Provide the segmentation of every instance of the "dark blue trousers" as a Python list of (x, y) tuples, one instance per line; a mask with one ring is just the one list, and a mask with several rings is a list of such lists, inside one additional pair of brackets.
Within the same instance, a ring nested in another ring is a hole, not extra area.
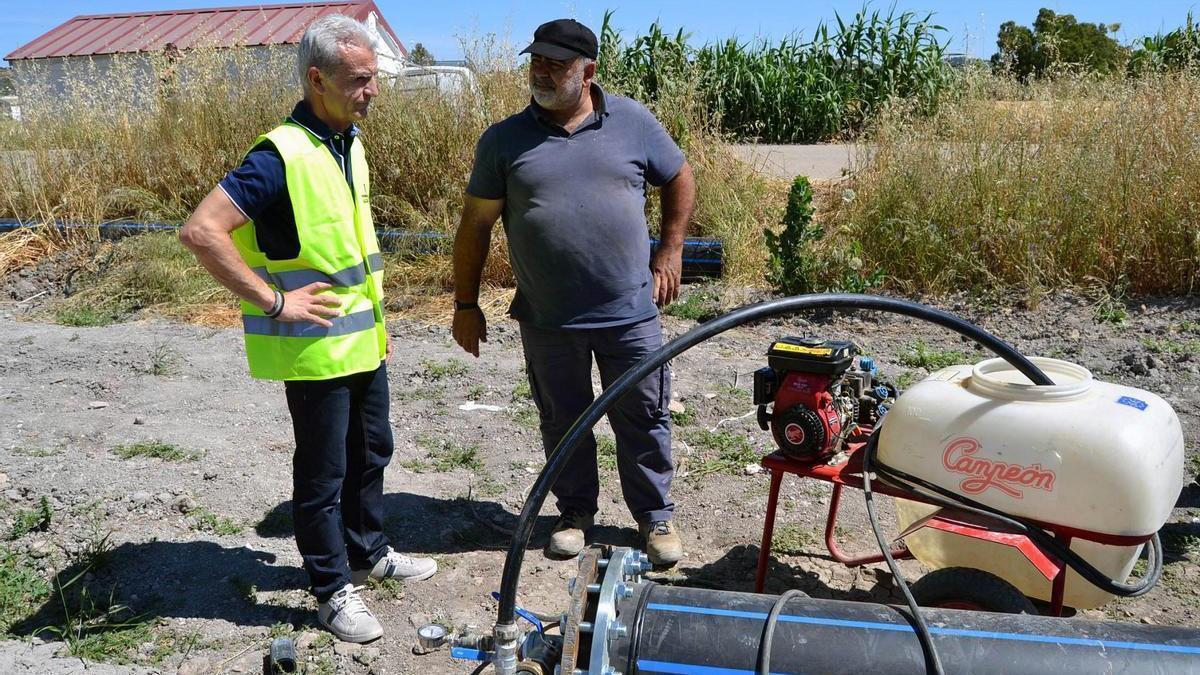
[[(520, 325), (529, 383), (539, 414), (544, 451), (549, 455), (584, 409), (594, 400), (591, 375), (593, 355), (605, 389), (642, 358), (662, 345), (662, 333), (658, 316), (632, 324), (606, 328), (549, 330), (524, 323)], [(667, 408), (670, 398), (669, 373), (665, 365), (651, 373), (617, 402), (607, 415), (616, 439), (617, 466), (626, 505), (638, 523), (671, 519), (674, 506), (668, 495), (674, 472), (671, 454), (671, 424)], [(592, 514), (597, 510), (599, 487), (595, 437), (590, 430), (552, 489), (560, 512), (574, 511)]]
[(293, 423), (296, 445), (293, 463), (293, 516), (296, 541), (315, 596), (322, 602), (350, 581), (350, 569), (369, 568), (386, 553), (388, 541), (383, 532), (383, 475), (393, 453), (393, 440), (389, 420), (389, 394), (385, 364), (374, 371), (322, 381), (289, 381), (285, 383), (287, 400)]

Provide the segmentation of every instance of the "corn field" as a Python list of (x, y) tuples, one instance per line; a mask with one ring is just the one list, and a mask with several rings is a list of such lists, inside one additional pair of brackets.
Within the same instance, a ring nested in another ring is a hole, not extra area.
[(639, 100), (678, 99), (682, 91), (717, 120), (721, 131), (738, 139), (786, 143), (819, 141), (859, 134), (885, 103), (894, 98), (907, 99), (926, 111), (932, 111), (944, 89), (951, 83), (951, 71), (944, 61), (943, 28), (910, 12), (883, 14), (861, 10), (848, 22), (837, 16), (833, 25), (821, 23), (809, 42), (792, 35), (775, 44), (764, 41), (743, 42), (733, 39), (692, 48), (683, 29), (670, 36), (655, 22), (646, 33), (628, 41), (612, 26), (610, 11), (605, 17), (601, 36), (600, 81)]

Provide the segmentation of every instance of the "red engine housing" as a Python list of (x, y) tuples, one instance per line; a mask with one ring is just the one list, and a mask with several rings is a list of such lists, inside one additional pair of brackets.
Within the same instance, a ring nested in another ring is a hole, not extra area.
[(775, 393), (771, 421), (772, 432), (776, 442), (785, 453), (798, 459), (815, 460), (834, 454), (842, 429), (842, 417), (835, 408), (833, 396), (830, 391), (833, 380), (833, 375), (793, 371), (785, 374)]

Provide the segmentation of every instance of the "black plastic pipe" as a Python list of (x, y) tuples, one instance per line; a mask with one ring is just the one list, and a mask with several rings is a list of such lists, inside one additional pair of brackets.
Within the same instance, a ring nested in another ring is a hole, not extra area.
[(1004, 359), (1036, 385), (1053, 385), (1052, 381), (1030, 361), (1005, 342), (976, 326), (954, 315), (906, 300), (857, 294), (817, 294), (784, 298), (743, 307), (698, 326), (642, 359), (610, 386), (580, 415), (548, 458), (536, 480), (522, 509), (504, 565), (501, 582), (496, 626), (511, 626), (515, 620), (515, 601), (525, 550), (531, 537), (534, 524), (552, 487), (585, 435), (616, 402), (623, 395), (643, 378), (670, 360), (694, 346), (730, 329), (758, 320), (802, 310), (826, 309), (883, 311), (917, 318), (946, 328), (972, 340)]
[[(709, 238), (687, 238), (684, 243), (682, 254), (682, 277), (684, 281), (695, 281), (703, 279), (721, 277), (723, 270), (723, 246), (721, 241)], [(434, 253), (446, 250), (452, 245), (453, 236), (437, 232), (414, 232), (381, 225), (377, 232), (381, 249), (385, 252)], [(152, 222), (116, 221), (97, 224), (73, 223), (56, 221), (53, 226), (62, 231), (95, 228), (104, 238), (117, 238), (150, 232), (175, 231), (180, 227), (176, 224)], [(0, 233), (45, 226), (40, 222), (26, 222), (14, 219), (0, 219)], [(660, 245), (659, 239), (650, 238), (652, 254)]]
[[(452, 240), (448, 235), (434, 232), (417, 232), (395, 229), (381, 229), (377, 231), (381, 249), (387, 252), (405, 251), (423, 253), (435, 252), (448, 246)], [(114, 221), (94, 224), (57, 221), (52, 224), (57, 229), (63, 231), (96, 229), (103, 238), (113, 239), (153, 232), (170, 232), (177, 231), (181, 225), (171, 223), (128, 221)], [(0, 234), (17, 230), (44, 227), (44, 222), (25, 222), (13, 219), (0, 219)]]
[[(1096, 673), (1181, 674), (1200, 672), (1200, 630), (1191, 628), (928, 608), (925, 612), (932, 639), (948, 673), (979, 675), (1092, 675)], [(728, 673), (754, 673), (766, 617), (779, 598), (775, 596), (641, 583), (630, 598), (618, 601), (617, 617), (630, 632), (609, 643), (610, 664), (625, 675)], [(927, 671), (921, 646), (905, 612), (899, 608), (881, 604), (800, 598), (785, 601), (775, 626), (771, 654), (771, 672), (780, 673), (924, 675)]]

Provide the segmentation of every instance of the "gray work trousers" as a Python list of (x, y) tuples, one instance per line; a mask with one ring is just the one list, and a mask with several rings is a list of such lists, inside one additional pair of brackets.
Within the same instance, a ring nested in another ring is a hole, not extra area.
[[(662, 345), (662, 333), (658, 316), (634, 323), (617, 327), (551, 330), (521, 323), (520, 327), (531, 393), (539, 412), (541, 434), (546, 455), (551, 453), (576, 419), (594, 399), (591, 376), (593, 354), (599, 369), (602, 386), (606, 389), (639, 360)], [(629, 510), (639, 524), (671, 519), (675, 504), (667, 496), (675, 472), (671, 456), (671, 423), (667, 407), (670, 400), (669, 372), (665, 365), (650, 374), (619, 399), (607, 415), (616, 439), (617, 466), (625, 502)], [(597, 511), (599, 484), (595, 437), (589, 430), (552, 489), (560, 513), (571, 511), (589, 514)]]

